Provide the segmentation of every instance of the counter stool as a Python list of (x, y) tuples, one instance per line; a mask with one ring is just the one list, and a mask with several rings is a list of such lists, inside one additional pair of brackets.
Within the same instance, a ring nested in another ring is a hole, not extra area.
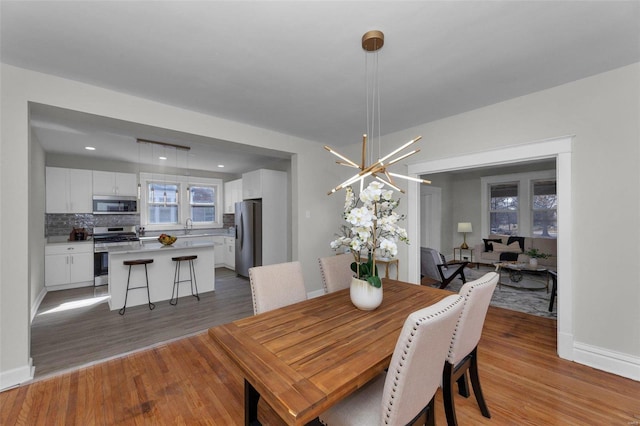
[[(176, 266), (174, 276), (174, 283), (172, 292), (172, 296), (170, 302), (171, 305), (177, 305), (178, 297), (179, 283), (189, 281), (191, 286), (191, 292), (192, 296), (196, 297), (198, 301), (200, 300), (197, 288), (197, 284), (195, 271), (193, 263), (193, 259), (197, 259), (197, 255), (188, 255), (184, 256), (173, 257), (172, 260), (176, 262)], [(180, 280), (181, 261), (189, 261), (189, 268), (190, 278), (187, 280)], [(194, 287), (195, 289), (195, 295), (194, 292)]]
[[(126, 308), (126, 304), (129, 290), (145, 288), (147, 289), (148, 301), (149, 309), (152, 310), (155, 308), (155, 304), (151, 303), (150, 299), (148, 278), (147, 265), (155, 261), (152, 259), (140, 259), (134, 260), (123, 261), (124, 266), (129, 266), (129, 269), (127, 283), (127, 289), (125, 295), (125, 300), (124, 305), (119, 311), (119, 315), (124, 315)], [(142, 286), (130, 287), (131, 267), (136, 265), (144, 265), (145, 269), (146, 285)]]

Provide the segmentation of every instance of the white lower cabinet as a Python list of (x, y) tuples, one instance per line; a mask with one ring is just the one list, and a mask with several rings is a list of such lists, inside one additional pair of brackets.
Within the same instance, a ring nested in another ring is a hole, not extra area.
[(224, 237), (224, 250), (225, 248), (224, 257), (224, 262), (226, 267), (232, 270), (235, 270), (235, 237)]
[(60, 244), (53, 244), (45, 246), (45, 285), (48, 290), (59, 290), (93, 285), (93, 267), (94, 261), (93, 248), (93, 244), (89, 243), (75, 244), (70, 243), (68, 244), (62, 243)]
[(215, 246), (214, 247), (215, 267), (221, 267), (225, 266), (225, 259), (224, 240), (224, 236), (214, 236), (213, 238)]

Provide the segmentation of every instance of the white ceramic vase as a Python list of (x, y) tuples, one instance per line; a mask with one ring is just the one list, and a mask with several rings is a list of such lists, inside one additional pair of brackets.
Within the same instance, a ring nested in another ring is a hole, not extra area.
[(376, 309), (382, 303), (383, 295), (383, 287), (377, 288), (371, 285), (366, 281), (356, 278), (352, 278), (350, 289), (350, 297), (352, 302), (358, 309), (367, 311)]
[(529, 260), (529, 263), (530, 267), (535, 268), (539, 267), (538, 266), (538, 259), (533, 257), (532, 256)]

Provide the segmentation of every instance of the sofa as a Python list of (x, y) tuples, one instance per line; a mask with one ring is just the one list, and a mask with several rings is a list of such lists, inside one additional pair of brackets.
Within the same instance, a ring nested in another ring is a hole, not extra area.
[(538, 265), (554, 269), (557, 267), (557, 243), (556, 239), (537, 237), (521, 237), (495, 234), (491, 234), (480, 243), (474, 246), (474, 260), (479, 263), (492, 264), (501, 260), (524, 262), (528, 262), (530, 257), (522, 253), (532, 248), (537, 248), (540, 252), (551, 255), (547, 259), (538, 258)]

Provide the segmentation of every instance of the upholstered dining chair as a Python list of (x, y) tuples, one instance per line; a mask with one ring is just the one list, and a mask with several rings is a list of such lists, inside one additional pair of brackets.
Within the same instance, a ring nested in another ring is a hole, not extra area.
[(482, 393), (478, 371), (477, 346), (480, 339), (487, 311), (494, 291), (499, 279), (499, 274), (495, 272), (490, 272), (478, 279), (464, 284), (458, 293), (464, 300), (464, 306), (452, 337), (448, 354), (443, 371), (442, 381), (443, 397), (447, 422), (449, 426), (457, 425), (454, 401), (454, 385), (457, 381), (459, 394), (465, 397), (469, 396), (467, 377), (468, 370), (476, 400), (484, 417), (491, 418), (490, 413)]
[(442, 255), (436, 250), (431, 248), (421, 247), (421, 273), (422, 277), (428, 277), (440, 283), (439, 288), (443, 289), (454, 279), (459, 276), (464, 284), (466, 282), (466, 278), (464, 274), (464, 269), (469, 262), (465, 262), (448, 265), (443, 255)]
[(325, 425), (403, 425), (410, 424), (421, 418), (425, 412), (433, 425), (434, 396), (440, 384), (442, 368), (454, 328), (462, 309), (463, 299), (458, 295), (451, 295), (437, 303), (412, 313), (406, 319), (394, 350), (388, 370), (329, 409), (319, 416), (320, 422)]
[(351, 265), (354, 261), (353, 255), (349, 253), (319, 258), (319, 264), (325, 293), (331, 293), (342, 289), (349, 288), (354, 274), (351, 269)]
[(304, 282), (301, 265), (299, 261), (277, 264), (249, 268), (249, 274), (253, 303), (254, 315), (272, 310), (298, 302), (306, 299), (307, 295)]

